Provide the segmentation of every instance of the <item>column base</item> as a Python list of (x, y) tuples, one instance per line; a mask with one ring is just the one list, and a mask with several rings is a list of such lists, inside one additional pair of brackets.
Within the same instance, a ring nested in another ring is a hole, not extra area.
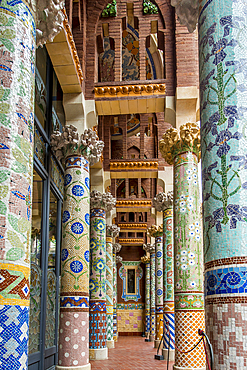
[[(173, 361), (174, 363), (175, 359), (175, 351), (174, 349), (170, 349), (169, 352), (169, 361)], [(163, 357), (164, 355), (164, 360), (167, 360), (168, 358), (168, 349), (164, 348), (162, 350)]]
[(88, 364), (81, 366), (71, 366), (67, 367), (56, 365), (56, 370), (91, 370), (91, 365), (89, 362)]
[[(155, 340), (154, 343), (154, 348), (158, 348), (159, 344), (160, 344), (160, 340)], [(160, 348), (163, 348), (163, 343), (161, 343)]]
[(189, 367), (191, 368), (187, 367), (178, 367), (174, 365), (173, 368), (173, 370), (206, 370), (206, 367), (200, 368), (193, 368)]
[(108, 359), (108, 348), (101, 348), (99, 349), (89, 349), (89, 359), (92, 360), (104, 360)]
[(150, 335), (149, 340), (152, 342), (156, 341), (155, 340), (155, 336)]
[(107, 348), (110, 349), (115, 348), (115, 344), (114, 340), (107, 340)]

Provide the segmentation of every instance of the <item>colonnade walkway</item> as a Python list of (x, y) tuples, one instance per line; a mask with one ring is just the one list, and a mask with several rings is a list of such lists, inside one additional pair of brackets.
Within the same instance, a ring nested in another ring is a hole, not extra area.
[[(154, 357), (158, 350), (153, 348), (154, 344), (153, 342), (145, 342), (145, 338), (132, 336), (120, 336), (117, 343), (115, 343), (115, 349), (108, 349), (108, 360), (95, 361), (91, 361), (91, 370), (167, 370), (167, 362), (163, 361), (155, 360)], [(172, 370), (174, 362), (169, 362), (169, 370)]]

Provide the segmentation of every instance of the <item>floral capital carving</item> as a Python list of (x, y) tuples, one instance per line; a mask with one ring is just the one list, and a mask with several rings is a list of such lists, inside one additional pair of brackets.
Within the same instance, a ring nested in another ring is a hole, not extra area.
[(150, 256), (149, 258), (146, 254), (145, 256), (141, 257), (141, 262), (146, 264), (149, 263), (150, 263)]
[(143, 247), (144, 250), (149, 253), (154, 253), (155, 251), (155, 244), (146, 243), (148, 244), (144, 244)]
[(63, 127), (63, 132), (55, 131), (53, 135), (51, 135), (51, 145), (56, 154), (56, 155), (59, 160), (63, 160), (69, 155), (81, 155), (88, 159), (91, 165), (92, 165), (99, 161), (104, 146), (104, 142), (99, 140), (97, 134), (91, 129), (86, 129), (83, 134), (79, 135), (76, 126), (70, 125)]
[(174, 192), (171, 191), (167, 192), (167, 194), (163, 192), (158, 193), (153, 199), (153, 205), (157, 211), (161, 212), (169, 208), (172, 208), (173, 202), (173, 193)]
[(106, 236), (109, 237), (113, 237), (111, 238), (118, 236), (120, 231), (120, 228), (116, 225), (106, 225)]
[(103, 193), (103, 195), (100, 191), (96, 190), (93, 190), (90, 194), (90, 205), (91, 209), (96, 208), (102, 208), (108, 211), (112, 210), (115, 206), (116, 204), (116, 200), (112, 195), (111, 193)]
[(200, 147), (200, 130), (198, 126), (194, 123), (186, 123), (180, 127), (180, 133), (177, 129), (173, 128), (168, 129), (163, 135), (159, 143), (159, 148), (162, 155), (168, 164), (173, 164), (174, 158), (179, 154), (185, 152), (192, 152), (197, 155), (198, 161), (200, 160), (200, 154), (201, 156)]
[(116, 263), (121, 263), (123, 259), (121, 256), (117, 255), (116, 258)]
[(147, 229), (149, 236), (154, 237), (162, 236), (163, 234), (163, 225), (158, 226), (154, 225), (151, 226), (151, 227)]
[(113, 245), (113, 250), (115, 254), (120, 252), (121, 248), (122, 248), (121, 244), (117, 243), (116, 243), (114, 244)]

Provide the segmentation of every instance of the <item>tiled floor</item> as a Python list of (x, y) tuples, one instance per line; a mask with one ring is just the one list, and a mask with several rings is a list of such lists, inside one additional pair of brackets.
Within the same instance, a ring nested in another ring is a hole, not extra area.
[[(153, 343), (149, 342), (145, 342), (144, 338), (140, 337), (124, 336), (120, 336), (117, 343), (115, 343), (115, 349), (108, 349), (108, 360), (96, 361), (91, 361), (91, 370), (162, 370), (167, 370), (167, 362), (163, 361), (155, 360), (154, 357), (158, 350), (153, 348)], [(173, 366), (173, 363), (169, 363), (169, 370), (172, 370)]]

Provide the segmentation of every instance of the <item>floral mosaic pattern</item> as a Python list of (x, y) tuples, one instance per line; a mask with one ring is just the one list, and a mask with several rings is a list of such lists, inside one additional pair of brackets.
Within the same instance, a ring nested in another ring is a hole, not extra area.
[(107, 322), (107, 340), (113, 340), (113, 266), (112, 245), (112, 238), (110, 237), (106, 237), (106, 300)]
[(145, 318), (146, 330), (145, 328), (146, 333), (149, 333), (150, 331), (150, 262), (147, 262), (146, 265), (145, 285)]
[(156, 323), (155, 314), (155, 270), (155, 252), (150, 252), (150, 334), (153, 338), (155, 335), (155, 321)]

